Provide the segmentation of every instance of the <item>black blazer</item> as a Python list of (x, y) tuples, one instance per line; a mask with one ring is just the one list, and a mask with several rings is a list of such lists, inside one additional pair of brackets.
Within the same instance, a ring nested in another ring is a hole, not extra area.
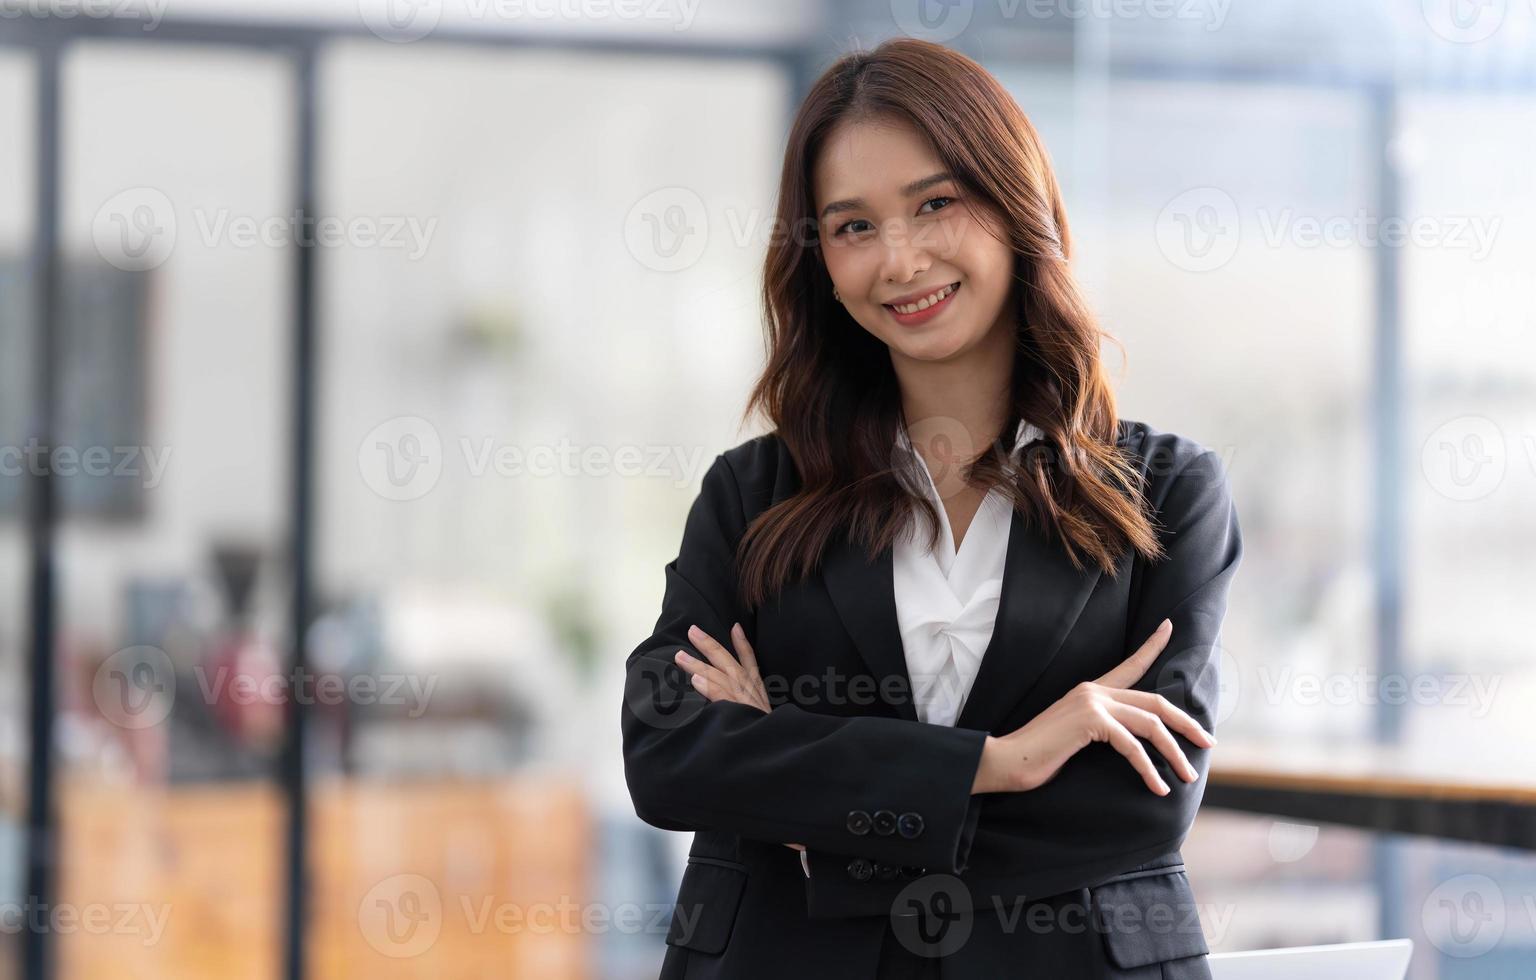
[[(956, 726), (921, 724), (915, 715), (895, 613), (891, 550), (872, 562), (842, 536), (831, 543), (817, 574), (791, 585), (752, 614), (737, 599), (733, 555), (749, 520), (799, 487), (794, 463), (776, 434), (759, 436), (717, 456), (688, 515), (678, 557), (666, 565), (663, 607), (653, 632), (629, 654), (621, 724), (626, 780), (638, 817), (658, 828), (695, 833), (672, 921), (661, 978), (838, 978), (873, 976), (887, 927), (913, 932), (944, 958), (945, 977), (1207, 978), (1206, 946), (1180, 850), (1203, 795), (1210, 753), (1175, 731), (1174, 737), (1201, 778), (1187, 784), (1149, 741), (1142, 742), (1171, 792), (1157, 797), (1122, 754), (1097, 742), (1074, 755), (1050, 782), (1030, 792), (970, 795), (984, 740), (1019, 728), (1082, 681), (1095, 678), (1131, 654), (1166, 616), (1174, 622), (1172, 639), (1135, 688), (1159, 692), (1211, 731), (1218, 687), (1216, 643), (1243, 544), (1226, 472), (1217, 453), (1185, 437), (1121, 419), (1117, 437), (1139, 463), (1168, 558), (1151, 566), (1128, 551), (1114, 580), (1093, 565), (1082, 571), (1014, 512), (996, 627)], [(703, 699), (672, 660), (695, 623), (731, 650), (728, 630), (738, 620), (754, 646), (775, 710)], [(788, 841), (807, 846), (808, 877)]]

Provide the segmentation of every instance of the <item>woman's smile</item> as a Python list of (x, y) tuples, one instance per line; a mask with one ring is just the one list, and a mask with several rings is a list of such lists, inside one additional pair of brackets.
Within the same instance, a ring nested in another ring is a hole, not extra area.
[(881, 304), (898, 323), (906, 326), (916, 326), (927, 322), (937, 316), (951, 304), (951, 300), (960, 288), (960, 282), (954, 282), (930, 293), (912, 297), (903, 297), (903, 302)]

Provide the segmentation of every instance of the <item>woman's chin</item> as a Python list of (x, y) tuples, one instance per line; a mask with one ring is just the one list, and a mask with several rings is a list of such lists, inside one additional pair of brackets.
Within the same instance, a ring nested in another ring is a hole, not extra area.
[(936, 331), (932, 334), (924, 336), (904, 336), (888, 342), (894, 352), (911, 360), (933, 362), (944, 361), (952, 358), (963, 351), (966, 347), (964, 335), (957, 331)]

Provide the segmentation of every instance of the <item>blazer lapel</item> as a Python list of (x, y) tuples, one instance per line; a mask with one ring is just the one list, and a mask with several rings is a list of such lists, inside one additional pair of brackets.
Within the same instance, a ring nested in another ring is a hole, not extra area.
[(874, 561), (869, 560), (863, 549), (849, 542), (846, 536), (840, 536), (828, 549), (823, 562), (823, 580), (837, 612), (874, 677), (878, 693), (891, 690), (892, 683), (888, 678), (900, 678), (897, 701), (894, 707), (901, 718), (917, 722), (896, 612), (894, 595), (893, 550), (887, 547)]
[[(1057, 653), (1085, 605), (1102, 572), (1092, 563), (1082, 570), (1075, 569), (1060, 548), (1051, 544), (1041, 531), (1028, 529), (1021, 514), (1013, 511), (999, 606), (993, 633), (956, 726), (991, 731), (1028, 692)], [(881, 691), (890, 690), (888, 678), (900, 678), (896, 690), (902, 693), (893, 707), (905, 720), (918, 721), (896, 614), (892, 548), (887, 548), (872, 561), (844, 536), (829, 546), (823, 562), (823, 580), (835, 607)]]
[(1050, 542), (1042, 531), (1027, 527), (1023, 515), (1014, 510), (996, 625), (969, 695), (957, 719), (956, 727), (990, 730), (1002, 724), (1010, 710), (1024, 698), (1055, 657), (1081, 613), (1103, 570), (1093, 563), (1081, 570), (1074, 568), (1061, 547)]

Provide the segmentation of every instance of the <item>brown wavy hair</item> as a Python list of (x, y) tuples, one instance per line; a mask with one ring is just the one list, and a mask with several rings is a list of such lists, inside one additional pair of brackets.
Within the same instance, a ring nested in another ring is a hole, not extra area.
[[(874, 558), (895, 542), (915, 511), (927, 514), (931, 544), (937, 544), (940, 514), (904, 477), (894, 446), (904, 420), (897, 379), (885, 343), (863, 329), (836, 300), (817, 245), (812, 169), (823, 142), (839, 122), (895, 118), (917, 126), (961, 186), (990, 205), (1000, 218), (1015, 256), (1012, 294), (1017, 324), (1009, 422), (991, 448), (960, 466), (961, 477), (974, 488), (1001, 486), (1029, 524), (1055, 536), (1077, 569), (1095, 561), (1112, 577), (1127, 546), (1155, 560), (1163, 555), (1144, 503), (1140, 473), (1118, 445), (1115, 399), (1099, 354), (1102, 332), (1071, 275), (1068, 225), (1057, 181), (1036, 131), (1009, 93), (977, 62), (939, 44), (900, 37), (841, 58), (816, 80), (799, 109), (786, 142), (774, 228), (812, 230), (807, 234), (776, 234), (768, 247), (763, 278), (766, 366), (751, 392), (743, 418), (761, 410), (789, 451), (802, 481), (798, 493), (763, 512), (748, 526), (737, 555), (742, 599), (753, 608), (787, 584), (814, 571), (830, 539), (842, 532)], [(1018, 420), (1026, 419), (1046, 433), (1013, 468), (1007, 459)]]

